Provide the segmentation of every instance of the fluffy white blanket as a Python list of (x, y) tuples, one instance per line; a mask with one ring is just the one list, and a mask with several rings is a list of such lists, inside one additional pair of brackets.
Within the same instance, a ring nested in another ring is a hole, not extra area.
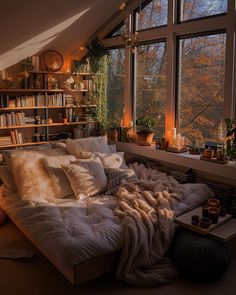
[(121, 186), (118, 191), (117, 196), (119, 200), (119, 204), (114, 213), (122, 219), (124, 238), (124, 246), (117, 271), (117, 278), (136, 285), (155, 285), (169, 282), (177, 276), (177, 271), (171, 260), (164, 256), (168, 250), (172, 240), (175, 230), (173, 219), (175, 212), (175, 208), (179, 206), (184, 197), (184, 186), (180, 184), (172, 177), (158, 171), (152, 169), (148, 169), (143, 165), (134, 164), (133, 168), (141, 180), (135, 183), (126, 183)]

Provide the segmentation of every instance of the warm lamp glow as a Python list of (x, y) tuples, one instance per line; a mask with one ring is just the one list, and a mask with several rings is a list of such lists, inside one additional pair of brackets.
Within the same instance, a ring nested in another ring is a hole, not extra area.
[(124, 10), (125, 6), (126, 8), (126, 3), (124, 2), (122, 2), (118, 7), (119, 10)]

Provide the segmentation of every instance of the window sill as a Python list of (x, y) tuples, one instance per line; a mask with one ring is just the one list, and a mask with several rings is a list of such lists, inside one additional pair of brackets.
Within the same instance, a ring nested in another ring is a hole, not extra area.
[(117, 142), (116, 146), (118, 150), (136, 155), (145, 157), (162, 162), (179, 166), (193, 169), (200, 174), (208, 174), (217, 177), (217, 180), (221, 180), (228, 183), (235, 184), (236, 176), (236, 167), (235, 163), (231, 161), (227, 164), (221, 164), (209, 162), (201, 160), (199, 155), (192, 155), (186, 152), (181, 154), (173, 153), (162, 150), (156, 150), (154, 145), (148, 147), (144, 146), (140, 146), (136, 144), (128, 143)]

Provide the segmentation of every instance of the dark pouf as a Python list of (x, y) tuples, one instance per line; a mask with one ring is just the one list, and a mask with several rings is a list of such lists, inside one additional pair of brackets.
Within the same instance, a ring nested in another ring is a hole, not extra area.
[(197, 280), (214, 280), (220, 278), (225, 272), (228, 268), (230, 264), (230, 257), (228, 244), (219, 242), (211, 238), (185, 230), (177, 231), (173, 241), (170, 253), (173, 260), (180, 272), (184, 275)]

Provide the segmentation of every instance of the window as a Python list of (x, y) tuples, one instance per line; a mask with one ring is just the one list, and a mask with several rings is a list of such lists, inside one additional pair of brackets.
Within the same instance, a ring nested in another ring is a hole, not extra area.
[[(148, 4), (142, 8), (142, 9), (137, 12), (136, 13), (136, 30), (145, 30), (145, 29), (157, 27), (162, 26), (167, 24), (167, 22), (168, 0), (151, 0), (153, 1), (148, 1)], [(147, 1), (143, 3), (145, 4)]]
[(181, 0), (180, 9), (180, 20), (183, 21), (200, 18), (219, 14), (224, 13), (226, 13), (227, 9), (227, 0)]
[(108, 73), (107, 78), (107, 121), (112, 122), (116, 121), (120, 123), (120, 121), (123, 117), (124, 103), (124, 82), (125, 60), (125, 48), (119, 48), (117, 49), (113, 49), (109, 50), (108, 66), (107, 73)]
[(136, 63), (136, 118), (144, 116), (150, 116), (154, 118), (156, 122), (155, 125), (155, 133), (160, 137), (162, 137), (164, 133), (165, 119), (166, 91), (166, 42), (159, 42), (161, 43), (156, 43), (141, 45), (137, 46)]
[(225, 66), (225, 52), (226, 34), (221, 33), (219, 34), (187, 38), (179, 39), (179, 121), (180, 133), (192, 141), (197, 140), (201, 143), (208, 140), (219, 140), (219, 137), (222, 137), (221, 123), (224, 118), (224, 88)]
[(108, 34), (107, 34), (106, 38), (109, 38), (119, 36), (123, 34), (124, 32), (125, 34), (126, 28), (126, 27), (123, 21), (122, 23), (121, 23), (114, 29)]

